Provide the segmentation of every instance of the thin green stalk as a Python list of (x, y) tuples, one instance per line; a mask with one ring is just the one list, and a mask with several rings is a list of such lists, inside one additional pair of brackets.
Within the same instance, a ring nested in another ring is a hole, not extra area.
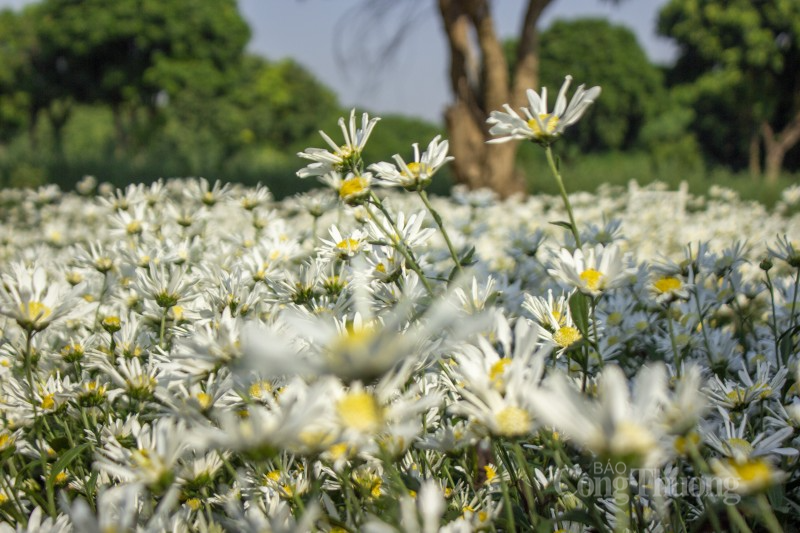
[(783, 363), (784, 367), (788, 361), (784, 361), (780, 356), (779, 345), (779, 338), (777, 324), (777, 319), (775, 302), (774, 289), (768, 270), (765, 270), (766, 280), (766, 284), (770, 294), (772, 316), (771, 327), (774, 339), (774, 347), (779, 371)]
[(165, 343), (166, 321), (169, 308), (165, 307), (162, 316), (160, 326), (159, 345), (162, 349), (166, 349)]
[(628, 531), (629, 525), (629, 520), (628, 509), (631, 498), (629, 492), (629, 482), (627, 476), (621, 475), (617, 475), (614, 479), (614, 499), (616, 508), (615, 521), (615, 532), (623, 532)]
[(713, 368), (714, 364), (713, 360), (713, 356), (710, 343), (704, 322), (704, 316), (701, 309), (697, 291), (694, 291), (693, 294), (697, 310), (700, 323), (701, 332), (702, 332), (707, 354), (707, 358), (710, 366)]
[(598, 359), (598, 366), (602, 369), (604, 365), (603, 359), (600, 353), (599, 345), (599, 337), (597, 325), (596, 312), (597, 304), (599, 297), (595, 298), (591, 298), (591, 316), (592, 326), (594, 341), (594, 346), (597, 351)]
[(462, 274), (463, 270), (461, 262), (445, 228), (441, 217), (438, 212), (434, 209), (429, 200), (425, 190), (419, 189), (417, 192), (439, 228), (458, 271)]
[(35, 398), (33, 375), (32, 346), (32, 339), (34, 332), (31, 330), (26, 330), (26, 344), (24, 358), (24, 364), (28, 386), (29, 400), (31, 404), (35, 423), (37, 418), (38, 414)]
[(749, 527), (744, 519), (735, 506), (726, 506), (727, 513), (731, 523), (735, 525), (737, 530), (741, 533), (753, 533)]
[(513, 446), (517, 462), (524, 473), (527, 481), (520, 480), (528, 504), (527, 506), (529, 518), (531, 521), (531, 527), (536, 528), (539, 522), (538, 517), (535, 510), (537, 498), (533, 495), (533, 489), (537, 488), (528, 463), (526, 459), (521, 445), (516, 441)]
[(516, 527), (511, 499), (508, 487), (508, 483), (504, 476), (500, 475), (500, 481), (501, 489), (507, 521), (507, 530), (512, 533), (516, 533)]
[(672, 317), (669, 307), (666, 312), (667, 318), (668, 328), (673, 355), (675, 363), (675, 367), (677, 376), (679, 379), (681, 375), (681, 363), (682, 363), (679, 350), (676, 343)]
[(789, 331), (793, 328), (795, 324), (795, 313), (797, 301), (798, 291), (799, 286), (800, 288), (800, 268), (797, 268), (797, 272), (795, 280), (790, 316), (790, 320)]
[(575, 239), (577, 248), (581, 248), (582, 244), (580, 238), (579, 233), (570, 202), (561, 176), (559, 172), (553, 156), (551, 147), (547, 144), (545, 150), (549, 166), (556, 180), (563, 202), (568, 214), (573, 235)]
[[(367, 204), (365, 207), (369, 217), (373, 220), (380, 230), (403, 256), (406, 260), (410, 268), (417, 274), (430, 296), (434, 297), (434, 292), (422, 270), (403, 242), (399, 237), (399, 233), (390, 218), (387, 217), (387, 221), (392, 225), (396, 232), (394, 235), (388, 230), (382, 224), (371, 210)], [(386, 215), (380, 203), (374, 204)]]
[(0, 483), (2, 483), (4, 489), (9, 497), (14, 500), (14, 505), (11, 510), (16, 516), (19, 523), (27, 526), (28, 520), (28, 516), (20, 500), (16, 490), (8, 482), (5, 475), (0, 474)]
[(772, 533), (783, 533), (783, 529), (780, 524), (765, 494), (762, 493), (757, 496), (757, 502), (760, 514), (768, 530)]

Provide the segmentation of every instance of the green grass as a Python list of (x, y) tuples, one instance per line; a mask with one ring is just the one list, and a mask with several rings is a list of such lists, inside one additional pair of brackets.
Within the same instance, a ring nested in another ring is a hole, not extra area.
[[(754, 179), (748, 173), (734, 172), (722, 168), (706, 169), (699, 165), (683, 165), (676, 163), (657, 166), (645, 152), (590, 154), (562, 158), (560, 170), (567, 190), (571, 193), (580, 191), (593, 192), (602, 184), (626, 186), (632, 179), (642, 186), (656, 181), (665, 183), (670, 189), (676, 190), (683, 181), (687, 182), (690, 193), (694, 195), (706, 195), (712, 186), (721, 186), (737, 192), (742, 199), (758, 201), (771, 209), (780, 198), (781, 192), (789, 186), (800, 183), (800, 174), (783, 174), (775, 184), (768, 184), (763, 179)], [(544, 151), (534, 146), (522, 145), (520, 150), (517, 167), (527, 175), (529, 192), (558, 195), (558, 189), (544, 157)]]

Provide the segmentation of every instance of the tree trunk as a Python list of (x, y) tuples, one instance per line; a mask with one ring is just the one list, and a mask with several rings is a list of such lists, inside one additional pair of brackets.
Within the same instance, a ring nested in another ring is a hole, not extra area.
[(762, 123), (762, 135), (764, 140), (765, 154), (765, 171), (766, 181), (771, 184), (776, 183), (781, 172), (784, 158), (786, 153), (800, 141), (800, 111), (796, 116), (786, 125), (782, 131), (776, 134), (769, 123), (766, 122)]
[(111, 105), (112, 111), (115, 135), (116, 143), (115, 141), (114, 153), (115, 157), (120, 158), (124, 156), (128, 152), (129, 144), (128, 132), (123, 115), (123, 109), (121, 103), (115, 103)]
[(760, 147), (761, 137), (760, 133), (756, 131), (751, 136), (749, 147), (749, 156), (748, 163), (749, 173), (752, 178), (757, 179), (761, 177), (761, 160), (760, 162), (761, 152)]
[(526, 186), (523, 174), (516, 169), (515, 162), (518, 143), (512, 142), (496, 145), (485, 144), (490, 138), (486, 121), (492, 110), (500, 110), (506, 102), (514, 108), (526, 104), (525, 90), (538, 84), (538, 67), (536, 23), (543, 10), (553, 0), (530, 0), (520, 34), (517, 62), (513, 74), (513, 87), (501, 42), (496, 34), (488, 0), (439, 0), (439, 7), (450, 50), (450, 80), (455, 102), (444, 113), (449, 136), (451, 153), (455, 158), (453, 165), (456, 180), (471, 188), (490, 187), (503, 197), (525, 192)]

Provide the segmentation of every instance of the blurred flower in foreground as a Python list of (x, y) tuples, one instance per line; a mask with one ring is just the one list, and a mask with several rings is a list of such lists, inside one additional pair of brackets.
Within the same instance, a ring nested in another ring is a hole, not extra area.
[(68, 285), (48, 278), (46, 271), (40, 266), (27, 267), (21, 263), (16, 263), (11, 265), (12, 272), (2, 276), (2, 284), (0, 284), (0, 314), (13, 318), (26, 332), (33, 332), (40, 331), (46, 328), (54, 321), (75, 310), (76, 305), (79, 301), (77, 297), (82, 287), (70, 289)]
[(487, 142), (494, 143), (500, 143), (512, 140), (524, 140), (528, 139), (543, 145), (548, 145), (561, 135), (567, 127), (577, 122), (602, 91), (598, 86), (585, 90), (584, 85), (580, 85), (567, 105), (566, 92), (572, 80), (572, 76), (566, 76), (557, 97), (555, 107), (552, 113), (547, 112), (547, 88), (543, 87), (540, 95), (531, 89), (526, 92), (530, 107), (521, 108), (524, 118), (519, 116), (507, 103), (503, 106), (506, 112), (493, 111), (486, 123), (491, 124), (490, 134), (500, 136)]
[(630, 466), (657, 466), (668, 456), (659, 444), (663, 435), (663, 408), (668, 399), (666, 369), (661, 364), (641, 369), (634, 382), (633, 393), (629, 395), (627, 378), (618, 366), (607, 366), (599, 378), (597, 400), (590, 399), (561, 374), (555, 374), (546, 381), (544, 388), (533, 391), (531, 399), (542, 421), (568, 436), (578, 445), (600, 457), (623, 461)]

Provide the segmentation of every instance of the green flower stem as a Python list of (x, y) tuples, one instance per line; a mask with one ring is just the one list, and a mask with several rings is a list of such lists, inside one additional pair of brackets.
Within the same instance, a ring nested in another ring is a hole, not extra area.
[(447, 246), (451, 256), (456, 265), (459, 275), (463, 273), (461, 262), (445, 228), (441, 217), (437, 211), (433, 207), (428, 198), (426, 191), (422, 189), (418, 189), (417, 191), (421, 199), (433, 218), (439, 228)]
[(614, 532), (625, 532), (629, 530), (629, 518), (628, 511), (631, 498), (629, 491), (629, 481), (626, 475), (616, 475), (614, 482), (614, 498), (616, 509)]
[(757, 502), (759, 511), (766, 526), (770, 533), (783, 533), (783, 529), (780, 524), (765, 494), (762, 493), (757, 496)]
[(399, 237), (399, 231), (378, 199), (373, 193), (373, 202), (386, 217), (388, 222), (392, 227), (395, 233), (393, 234), (388, 230), (384, 226), (377, 218), (367, 204), (365, 207), (368, 215), (376, 224), (380, 230), (403, 256), (406, 260), (410, 268), (417, 274), (430, 296), (434, 297), (434, 292), (422, 270), (410, 251)]
[[(26, 344), (24, 358), (24, 364), (28, 386), (29, 400), (31, 404), (35, 423), (38, 413), (35, 398), (35, 392), (33, 378), (33, 372), (32, 365), (33, 367), (32, 354), (32, 340), (34, 332), (29, 329), (26, 332)], [(38, 425), (34, 424), (37, 427), (38, 429)]]
[(735, 525), (737, 530), (741, 533), (752, 533), (752, 531), (738, 510), (735, 506), (726, 506), (727, 513), (731, 523)]
[(667, 308), (666, 312), (667, 318), (668, 329), (670, 337), (670, 341), (673, 353), (675, 364), (676, 372), (678, 379), (681, 375), (681, 363), (682, 363), (679, 350), (676, 343), (672, 317), (670, 312), (670, 308)]
[(20, 525), (21, 524), (27, 527), (28, 521), (28, 514), (25, 510), (19, 498), (16, 490), (8, 483), (6, 478), (4, 475), (0, 475), (0, 484), (2, 484), (3, 488), (9, 496), (14, 502), (15, 506), (11, 507), (9, 512), (14, 515)]
[(797, 272), (796, 274), (793, 295), (791, 307), (790, 316), (789, 330), (791, 331), (795, 325), (796, 319), (795, 311), (798, 298), (798, 288), (800, 288), (800, 268), (797, 268)]
[(598, 359), (598, 366), (602, 369), (604, 366), (604, 362), (600, 352), (599, 336), (598, 331), (596, 313), (597, 304), (599, 300), (599, 297), (595, 298), (591, 298), (591, 315), (592, 329), (594, 340), (594, 347), (597, 353)]
[(168, 312), (170, 308), (169, 307), (165, 307), (161, 317), (159, 339), (159, 345), (162, 349), (166, 349), (165, 343), (166, 321)]
[(516, 527), (513, 510), (510, 494), (507, 481), (504, 476), (500, 475), (500, 482), (505, 512), (507, 521), (507, 530), (512, 533), (516, 533)]
[(524, 455), (524, 451), (518, 441), (514, 443), (513, 447), (518, 464), (524, 473), (528, 481), (520, 480), (527, 502), (527, 508), (532, 527), (536, 528), (539, 522), (538, 517), (534, 510), (536, 505), (537, 500), (532, 491), (537, 488), (529, 464)]
[[(708, 464), (702, 456), (696, 444), (689, 439), (686, 440), (689, 448), (689, 454), (696, 471), (701, 474), (710, 474), (711, 470)], [(721, 524), (715, 510), (707, 495), (703, 494), (702, 498), (703, 504), (706, 511), (706, 514), (711, 522), (715, 533), (722, 533)], [(733, 506), (725, 506), (730, 510)]]
[(577, 248), (581, 248), (582, 245), (571, 205), (561, 176), (559, 172), (553, 156), (551, 147), (547, 144), (545, 150), (549, 166), (556, 180), (563, 202), (568, 214), (573, 235), (575, 239)]
[(700, 328), (703, 335), (704, 343), (706, 348), (707, 356), (709, 367), (713, 369), (714, 365), (713, 356), (710, 343), (704, 322), (704, 314), (701, 309), (698, 295), (695, 290), (693, 294), (698, 315), (700, 322)]
[(775, 300), (774, 292), (774, 288), (768, 271), (765, 270), (766, 282), (765, 282), (770, 294), (772, 316), (771, 327), (774, 339), (774, 347), (778, 366), (778, 370), (780, 370), (782, 365), (785, 366), (788, 364), (788, 360), (784, 361), (782, 357), (780, 357), (779, 342), (779, 337), (777, 329), (777, 320)]

